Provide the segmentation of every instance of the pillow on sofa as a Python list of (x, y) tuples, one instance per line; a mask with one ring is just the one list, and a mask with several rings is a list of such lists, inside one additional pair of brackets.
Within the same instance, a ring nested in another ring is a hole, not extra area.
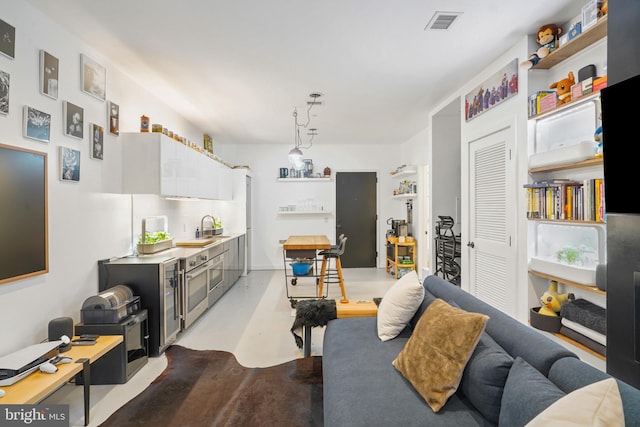
[(575, 390), (558, 400), (533, 419), (526, 427), (534, 427), (563, 426), (567, 427), (576, 426), (625, 426), (623, 407), (616, 379), (609, 378)]
[(416, 272), (412, 270), (400, 278), (384, 295), (379, 305), (377, 315), (377, 329), (379, 338), (383, 341), (386, 341), (395, 338), (407, 325), (422, 302), (425, 290), (420, 282)]
[(567, 395), (541, 373), (530, 365), (518, 355), (514, 361), (507, 378), (504, 389), (498, 425), (514, 427), (524, 426), (544, 410), (558, 400)]
[(477, 344), (489, 317), (479, 313), (471, 313), (451, 306), (444, 301), (438, 298), (425, 310), (412, 334), (399, 354), (393, 362), (393, 366), (406, 378), (424, 399), (434, 412), (438, 412), (444, 405), (448, 399), (458, 388), (464, 368)]
[(510, 355), (485, 332), (483, 332), (478, 343), (469, 360), (464, 370), (460, 385), (460, 389), (478, 411), (486, 418), (494, 424), (498, 424), (503, 392), (508, 375), (514, 360)]

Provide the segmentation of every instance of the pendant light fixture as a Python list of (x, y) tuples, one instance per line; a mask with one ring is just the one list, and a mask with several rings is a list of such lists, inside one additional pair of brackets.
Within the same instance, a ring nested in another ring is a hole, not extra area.
[(303, 159), (303, 153), (301, 148), (307, 149), (311, 147), (314, 136), (317, 135), (317, 128), (310, 129), (308, 145), (302, 147), (302, 142), (300, 134), (300, 128), (307, 128), (310, 124), (311, 121), (310, 114), (311, 109), (316, 105), (321, 105), (321, 102), (317, 99), (323, 95), (317, 92), (310, 94), (311, 100), (307, 102), (309, 106), (307, 109), (307, 122), (301, 125), (298, 121), (298, 115), (297, 108), (294, 108), (293, 114), (294, 120), (294, 148), (291, 149), (288, 154), (288, 160), (293, 165), (296, 170), (302, 170), (305, 166)]

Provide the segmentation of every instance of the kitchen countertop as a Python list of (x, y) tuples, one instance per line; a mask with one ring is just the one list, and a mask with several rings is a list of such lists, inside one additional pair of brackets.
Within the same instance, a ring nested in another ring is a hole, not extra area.
[[(213, 242), (202, 247), (180, 247), (176, 246), (152, 254), (132, 255), (127, 256), (126, 258), (135, 258), (141, 261), (147, 261), (151, 262), (160, 259), (167, 260), (173, 258), (178, 258), (183, 259), (194, 255), (202, 251), (225, 243), (246, 233), (228, 233), (223, 235), (217, 236)], [(173, 239), (179, 241), (191, 241), (196, 239), (185, 239), (183, 240)]]

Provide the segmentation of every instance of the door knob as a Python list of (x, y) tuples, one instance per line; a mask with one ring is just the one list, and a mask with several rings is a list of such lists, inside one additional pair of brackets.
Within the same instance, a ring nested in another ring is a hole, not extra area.
[(468, 247), (472, 248), (476, 247), (475, 246), (474, 242), (468, 242), (467, 245)]

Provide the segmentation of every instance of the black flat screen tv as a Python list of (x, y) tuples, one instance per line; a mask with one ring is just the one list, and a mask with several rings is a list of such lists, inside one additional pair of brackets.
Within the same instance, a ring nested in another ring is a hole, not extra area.
[(48, 257), (47, 154), (18, 147), (0, 144), (0, 261), (0, 284), (48, 273), (49, 269)]
[(640, 214), (640, 198), (637, 193), (637, 177), (640, 167), (640, 128), (639, 115), (633, 105), (640, 95), (640, 74), (609, 86), (601, 91), (603, 139), (605, 197), (605, 208), (607, 213), (628, 214)]

